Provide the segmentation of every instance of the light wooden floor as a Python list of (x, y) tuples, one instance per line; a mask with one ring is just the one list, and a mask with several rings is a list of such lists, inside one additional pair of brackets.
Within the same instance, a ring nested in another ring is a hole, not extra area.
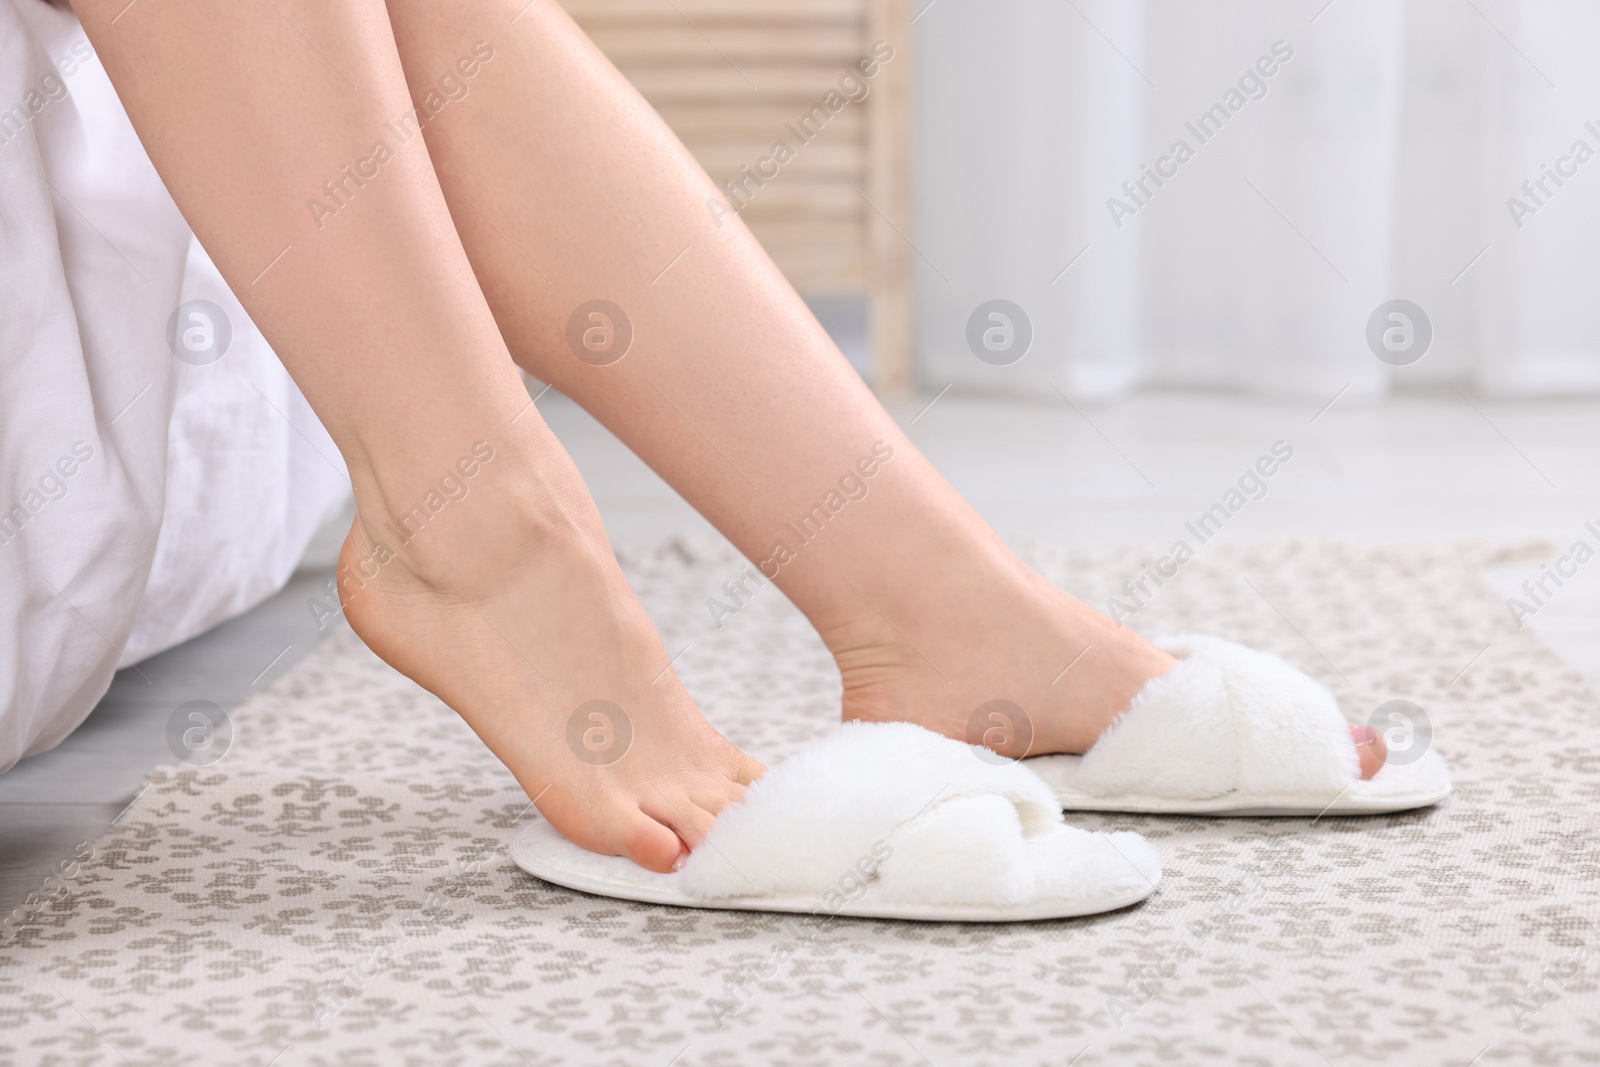
[[(1600, 517), (1600, 403), (1470, 403), (1452, 392), (1363, 405), (1342, 399), (1319, 415), (1323, 402), (1299, 403), (1208, 395), (1153, 395), (1102, 409), (967, 398), (925, 396), (892, 405), (897, 417), (932, 460), (1002, 534), (1058, 543), (1170, 542), (1278, 439), (1292, 445), (1296, 455), (1271, 481), (1269, 494), (1230, 522), (1223, 536), (1246, 540), (1282, 535), (1342, 537), (1366, 542), (1545, 537), (1567, 546), (1580, 537), (1597, 544), (1583, 523)], [(40, 887), (47, 869), (105, 830), (135, 794), (148, 768), (173, 759), (165, 740), (167, 718), (178, 703), (199, 697), (230, 708), (287, 670), (314, 645), (319, 633), (306, 603), (330, 571), (333, 540), (324, 540), (286, 590), (248, 614), (139, 666), (150, 684), (125, 669), (87, 723), (61, 746), (0, 776), (0, 915)], [(539, 407), (575, 456), (618, 543), (648, 543), (675, 531), (711, 534), (709, 526), (626, 449), (576, 406), (551, 392)], [(1600, 559), (1571, 579), (1529, 623), (1548, 643), (1600, 687)], [(1485, 579), (1507, 596), (1529, 575), (1496, 572)]]

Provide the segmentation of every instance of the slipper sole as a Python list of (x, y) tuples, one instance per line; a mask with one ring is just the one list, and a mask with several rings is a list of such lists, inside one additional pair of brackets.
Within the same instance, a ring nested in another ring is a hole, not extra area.
[(833, 902), (814, 896), (762, 896), (704, 899), (688, 895), (674, 884), (674, 875), (649, 871), (624, 858), (597, 856), (567, 841), (547, 822), (541, 819), (523, 828), (510, 843), (510, 856), (525, 872), (554, 885), (598, 896), (649, 904), (710, 910), (754, 911), (840, 917), (922, 921), (988, 923), (1037, 921), (1082, 917), (1126, 908), (1149, 898), (1160, 886), (1161, 870), (1139, 870), (1146, 884), (1087, 897), (1034, 900), (1022, 904), (989, 906), (905, 904), (874, 901), (870, 889), (858, 899)]

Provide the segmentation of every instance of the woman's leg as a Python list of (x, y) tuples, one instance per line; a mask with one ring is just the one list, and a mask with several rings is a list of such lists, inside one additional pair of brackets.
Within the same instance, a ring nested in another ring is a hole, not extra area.
[[(275, 0), (267, 4), (77, 0), (77, 10), (153, 161), (194, 230), (332, 434), (348, 464), (359, 515), (344, 549), (339, 580), (350, 623), (377, 653), (461, 713), (560, 830), (584, 846), (666, 870), (718, 812), (758, 770), (701, 718), (669, 667), (665, 650), (616, 565), (592, 503), (569, 459), (532, 409), (460, 244), (423, 138), (403, 136), (413, 109), (382, 0)], [(594, 699), (613, 702), (604, 720), (573, 714)]]
[[(388, 0), (412, 97), (442, 104), (424, 130), (469, 257), (515, 360), (595, 413), (752, 559), (777, 570), (777, 583), (817, 627), (844, 672), (846, 717), (911, 720), (963, 739), (980, 704), (1007, 699), (1028, 713), (1032, 752), (1083, 752), (1147, 679), (1168, 670), (1173, 659), (1033, 575), (904, 437), (734, 214), (719, 217), (706, 206), (723, 198), (661, 120), (553, 1), (489, 0), (466, 7)], [(632, 320), (632, 347), (619, 362), (601, 367), (575, 354), (568, 337), (574, 311), (595, 298), (613, 301)], [(1009, 748), (1018, 753), (1029, 727), (1021, 724)]]
[[(553, 0), (483, 0), (467, 7), (387, 0), (411, 92), (428, 114), (424, 130), (468, 255), (515, 360), (594, 413), (763, 569), (812, 621), (841, 666), (846, 718), (914, 721), (959, 739), (988, 741), (1007, 754), (1085, 751), (1149, 678), (1171, 669), (1173, 658), (1032, 574), (901, 433), (735, 215), (709, 208), (725, 201), (668, 128)], [(602, 366), (616, 350), (580, 357), (582, 329), (608, 325), (582, 314), (593, 299), (618, 304), (632, 324), (633, 343), (620, 361)], [(997, 720), (978, 709), (999, 699), (1023, 710), (1024, 721)], [(1372, 745), (1360, 749), (1367, 774), (1382, 762)]]

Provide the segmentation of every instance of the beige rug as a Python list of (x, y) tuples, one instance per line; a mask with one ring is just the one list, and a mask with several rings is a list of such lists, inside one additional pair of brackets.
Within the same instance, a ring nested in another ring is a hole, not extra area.
[[(343, 629), (270, 691), (232, 711), (233, 748), (214, 766), (163, 770), (77, 870), (71, 890), (30, 918), (0, 955), (0, 1060), (7, 1064), (548, 1065), (1121, 1064), (1595, 1064), (1600, 1052), (1600, 701), (1475, 579), (1483, 566), (1543, 562), (1539, 546), (1363, 549), (1335, 543), (1281, 542), (1260, 546), (1209, 545), (1131, 621), (1142, 630), (1195, 627), (1276, 651), (1333, 687), (1353, 720), (1394, 696), (1422, 704), (1456, 776), (1458, 795), (1435, 811), (1363, 820), (1226, 820), (1076, 816), (1081, 825), (1142, 831), (1165, 853), (1168, 880), (1149, 903), (1102, 918), (994, 927), (836, 920), (815, 935), (796, 917), (676, 910), (581, 896), (531, 879), (506, 859), (505, 846), (523, 819), (537, 817), (505, 771), (450, 711), (381, 664)], [(689, 689), (728, 737), (769, 762), (832, 727), (839, 693), (829, 660), (802, 620), (771, 587), (716, 631), (705, 603), (742, 565), (725, 551), (674, 544), (624, 561), (666, 639)], [(1039, 552), (1033, 562), (1063, 586), (1101, 605), (1149, 556), (1136, 551)]]

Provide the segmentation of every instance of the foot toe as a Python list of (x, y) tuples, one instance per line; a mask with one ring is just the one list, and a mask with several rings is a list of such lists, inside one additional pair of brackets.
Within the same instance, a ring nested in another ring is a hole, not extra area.
[(699, 846), (715, 821), (715, 812), (721, 808), (717, 805), (703, 806), (688, 795), (675, 790), (656, 789), (639, 805), (646, 814), (672, 830), (691, 851)]
[(1384, 766), (1387, 755), (1387, 748), (1381, 735), (1367, 726), (1351, 724), (1349, 730), (1358, 754), (1361, 779), (1370, 779)]
[(621, 827), (621, 853), (641, 866), (664, 874), (673, 870), (681, 855), (686, 854), (688, 847), (672, 828), (637, 808), (624, 818)]

